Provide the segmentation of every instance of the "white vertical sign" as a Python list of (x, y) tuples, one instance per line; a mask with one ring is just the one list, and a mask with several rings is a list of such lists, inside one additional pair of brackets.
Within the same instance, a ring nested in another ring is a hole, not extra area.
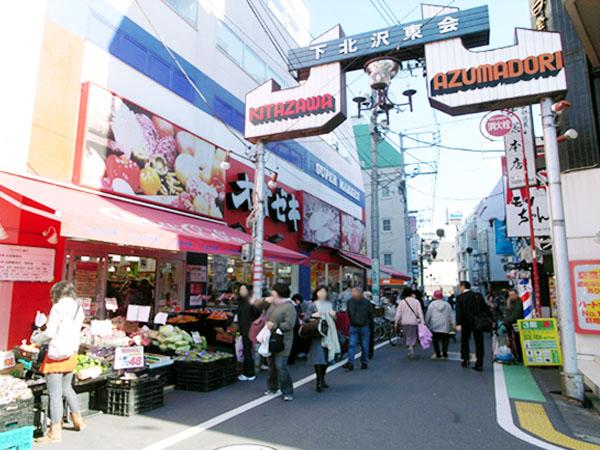
[[(506, 211), (507, 237), (529, 237), (530, 233), (527, 200), (525, 189), (509, 189), (506, 196)], [(549, 236), (551, 231), (550, 228), (550, 218), (547, 194), (544, 188), (533, 187), (530, 189), (532, 216), (535, 236)]]
[[(520, 118), (520, 124), (517, 118), (511, 115), (513, 120), (513, 126), (510, 132), (504, 136), (504, 142), (506, 157), (508, 184), (509, 188), (514, 189), (520, 188), (526, 186), (525, 175), (525, 164), (527, 164), (529, 183), (531, 187), (537, 185), (536, 178), (534, 136), (531, 113), (531, 107), (527, 106), (512, 109), (513, 113)], [(526, 162), (524, 161), (523, 152), (523, 144), (525, 148)], [(521, 122), (524, 129), (521, 135)]]

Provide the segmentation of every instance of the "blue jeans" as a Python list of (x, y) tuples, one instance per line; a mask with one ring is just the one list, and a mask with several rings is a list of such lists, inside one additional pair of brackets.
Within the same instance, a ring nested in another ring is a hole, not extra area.
[(267, 384), (269, 391), (276, 391), (280, 388), (283, 395), (293, 395), (293, 383), (287, 364), (288, 356), (272, 356), (268, 357), (269, 373)]
[(361, 361), (364, 363), (368, 363), (368, 356), (369, 338), (370, 334), (369, 325), (364, 325), (366, 326), (358, 327), (350, 326), (350, 339), (348, 355), (348, 364), (354, 364), (354, 362), (357, 346), (360, 340), (361, 349), (362, 349)]

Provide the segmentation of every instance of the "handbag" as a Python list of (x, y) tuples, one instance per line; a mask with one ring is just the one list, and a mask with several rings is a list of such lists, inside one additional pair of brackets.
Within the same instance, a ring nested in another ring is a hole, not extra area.
[(269, 351), (272, 355), (283, 351), (285, 347), (284, 343), (284, 339), (283, 332), (278, 328), (272, 332), (269, 341)]
[(261, 316), (251, 323), (248, 334), (249, 339), (255, 344), (257, 343), (257, 337), (266, 324), (267, 320), (265, 312)]
[(299, 336), (303, 338), (310, 339), (319, 338), (327, 336), (329, 325), (327, 321), (323, 319), (312, 319), (307, 322), (304, 322), (300, 327), (298, 332)]
[(476, 296), (476, 304), (477, 314), (473, 320), (474, 330), (482, 332), (491, 332), (493, 329), (493, 323), (492, 318), (487, 315), (483, 315), (481, 310), (480, 305), (483, 300), (480, 296)]

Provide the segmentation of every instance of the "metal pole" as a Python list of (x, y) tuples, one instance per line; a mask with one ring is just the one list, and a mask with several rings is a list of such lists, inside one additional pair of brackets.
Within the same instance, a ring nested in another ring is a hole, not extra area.
[(258, 141), (255, 146), (256, 154), (256, 162), (254, 186), (253, 210), (254, 216), (253, 237), (254, 255), (253, 278), (253, 291), (258, 299), (262, 296), (264, 280), (263, 239), (264, 241), (264, 224), (265, 212), (264, 207), (265, 185), (264, 177), (265, 177), (265, 149), (263, 141)]
[(578, 372), (576, 342), (573, 315), (567, 241), (560, 174), (560, 167), (556, 129), (552, 109), (552, 101), (549, 97), (541, 100), (541, 109), (544, 139), (545, 157), (548, 179), (548, 194), (550, 207), (552, 228), (553, 258), (557, 289), (557, 297), (563, 358), (563, 370), (561, 374), (561, 383), (563, 395), (582, 401), (584, 397), (584, 387), (582, 375)]
[[(528, 219), (530, 235), (530, 243), (532, 254), (532, 264), (534, 284), (534, 302), (537, 317), (541, 317), (541, 294), (539, 272), (537, 261), (537, 255), (535, 243), (535, 234), (533, 222), (531, 195), (530, 189), (528, 165), (527, 157), (525, 147), (525, 142), (523, 128), (523, 123), (519, 115), (510, 110), (505, 110), (508, 113), (518, 121), (520, 129), (520, 133), (524, 171), (525, 185), (525, 194), (527, 198), (527, 203)], [(535, 172), (535, 167), (533, 169)]]
[(424, 240), (425, 239), (421, 238), (420, 245), (420, 288), (424, 290)]
[[(378, 131), (377, 130), (377, 108), (374, 108), (371, 113), (370, 127), (371, 137), (371, 257), (372, 261), (371, 272), (372, 285), (371, 288), (373, 302), (378, 305), (380, 301), (379, 295), (380, 291), (380, 252), (379, 229), (380, 225), (379, 216), (379, 185), (377, 159)], [(373, 95), (378, 95), (375, 91)]]
[(400, 163), (402, 195), (405, 237), (405, 258), (407, 265), (406, 271), (409, 273), (411, 269), (412, 261), (410, 249), (410, 244), (412, 235), (410, 231), (410, 227), (408, 215), (407, 190), (406, 170), (405, 166), (404, 141), (404, 135), (400, 132), (400, 155), (401, 159)]

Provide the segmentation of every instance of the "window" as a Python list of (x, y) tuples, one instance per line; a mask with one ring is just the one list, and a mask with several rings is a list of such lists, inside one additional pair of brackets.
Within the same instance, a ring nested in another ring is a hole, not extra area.
[(392, 260), (392, 254), (390, 253), (384, 253), (383, 256), (383, 264), (387, 266), (391, 266), (393, 265)]
[(382, 227), (384, 232), (390, 232), (391, 230), (391, 219), (383, 219), (382, 223)]
[(253, 78), (259, 83), (263, 83), (266, 79), (266, 64), (252, 51), (247, 46), (244, 50), (244, 56), (243, 67), (249, 75)]
[(218, 49), (220, 49), (234, 60), (237, 64), (241, 66), (243, 65), (244, 45), (241, 39), (236, 35), (225, 25), (221, 22), (218, 23), (217, 42)]
[(198, 0), (164, 0), (173, 10), (191, 25), (196, 28), (197, 27), (198, 11)]
[(386, 198), (390, 197), (390, 190), (389, 186), (384, 186), (381, 191), (382, 198)]

